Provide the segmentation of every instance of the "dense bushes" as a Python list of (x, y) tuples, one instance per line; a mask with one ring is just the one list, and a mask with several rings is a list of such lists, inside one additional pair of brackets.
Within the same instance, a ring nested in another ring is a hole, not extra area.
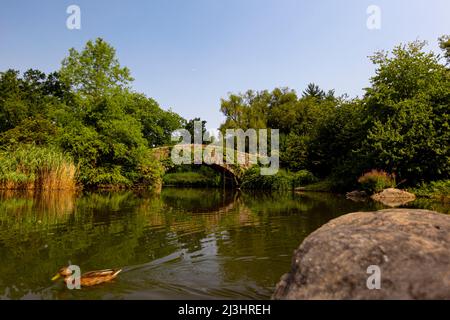
[(435, 181), (428, 183), (422, 183), (415, 188), (411, 188), (413, 189), (409, 190), (418, 196), (439, 199), (448, 202), (450, 201), (450, 180), (444, 180), (440, 181)]
[(255, 167), (246, 171), (242, 179), (241, 188), (244, 189), (252, 189), (275, 190), (288, 190), (292, 188), (292, 178), (284, 170), (280, 170), (277, 174), (273, 175), (260, 175), (260, 168)]
[(311, 173), (306, 170), (302, 170), (298, 172), (290, 172), (283, 170), (279, 170), (277, 174), (273, 175), (260, 175), (260, 168), (254, 167), (245, 172), (243, 176), (242, 181), (241, 187), (244, 189), (255, 189), (278, 190), (288, 190), (293, 189), (297, 187), (304, 186), (316, 182), (317, 180)]
[(292, 184), (293, 188), (300, 187), (314, 183), (318, 181), (316, 177), (310, 172), (307, 170), (300, 170), (300, 171), (292, 173), (291, 174)]

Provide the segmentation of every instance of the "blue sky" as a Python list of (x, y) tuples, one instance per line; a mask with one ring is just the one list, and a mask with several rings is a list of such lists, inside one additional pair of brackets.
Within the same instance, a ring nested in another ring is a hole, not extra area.
[[(38, 1), (2, 0), (0, 7), (0, 70), (36, 68), (48, 72), (59, 69), (60, 63), (71, 47), (81, 49), (87, 40), (102, 37), (116, 48), (121, 64), (129, 67), (135, 80), (133, 88), (156, 99), (164, 109), (171, 108), (186, 118), (201, 117), (208, 121), (208, 128), (216, 128), (224, 120), (219, 110), (221, 98), (232, 92), (242, 92), (248, 89), (272, 89), (279, 86), (289, 87), (301, 92), (309, 82), (315, 82), (325, 89), (335, 89), (338, 94), (347, 93), (351, 96), (361, 95), (375, 69), (366, 57), (381, 49), (390, 49), (396, 44), (417, 39), (429, 41), (429, 49), (438, 51), (436, 40), (439, 36), (450, 32), (450, 0), (331, 0), (313, 1), (291, 0), (150, 0), (146, 1), (92, 0), (86, 1), (44, 0)], [(71, 3), (81, 7), (81, 30), (66, 29), (67, 8)], [(381, 30), (370, 30), (366, 28), (367, 7), (372, 4), (381, 7)]]

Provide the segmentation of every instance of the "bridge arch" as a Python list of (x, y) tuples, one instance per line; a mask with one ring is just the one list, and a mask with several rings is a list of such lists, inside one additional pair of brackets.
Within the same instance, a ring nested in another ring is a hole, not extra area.
[[(220, 147), (216, 147), (217, 152), (210, 157), (208, 162), (202, 161), (200, 165), (204, 165), (209, 167), (218, 172), (223, 174), (225, 178), (232, 179), (235, 185), (239, 185), (243, 176), (246, 171), (255, 165), (256, 155), (252, 155), (248, 153), (239, 152), (233, 149), (235, 164), (230, 164), (225, 161), (224, 156), (226, 153), (226, 149)], [(171, 156), (172, 146), (165, 146), (163, 147), (155, 148), (153, 149), (156, 159), (164, 163), (170, 162), (172, 166)], [(197, 151), (201, 150), (202, 154), (208, 145), (185, 144), (183, 145), (177, 145), (173, 147), (178, 147), (182, 150), (190, 149), (192, 154)]]

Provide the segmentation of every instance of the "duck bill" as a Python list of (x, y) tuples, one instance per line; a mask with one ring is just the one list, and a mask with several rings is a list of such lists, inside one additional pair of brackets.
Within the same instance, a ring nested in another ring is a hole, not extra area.
[(50, 280), (54, 281), (58, 279), (59, 277), (60, 279), (60, 274), (57, 274)]

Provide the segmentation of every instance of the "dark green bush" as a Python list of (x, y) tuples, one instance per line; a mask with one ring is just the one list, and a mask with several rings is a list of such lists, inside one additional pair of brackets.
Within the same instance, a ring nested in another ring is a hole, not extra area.
[(317, 182), (318, 180), (312, 173), (307, 170), (300, 170), (300, 171), (293, 173), (291, 173), (292, 185), (294, 188), (298, 187), (303, 186)]
[(241, 185), (242, 189), (255, 189), (278, 190), (287, 190), (292, 189), (292, 178), (286, 171), (282, 170), (278, 171), (278, 173), (274, 175), (260, 175), (260, 168), (255, 167), (250, 169), (244, 174)]

